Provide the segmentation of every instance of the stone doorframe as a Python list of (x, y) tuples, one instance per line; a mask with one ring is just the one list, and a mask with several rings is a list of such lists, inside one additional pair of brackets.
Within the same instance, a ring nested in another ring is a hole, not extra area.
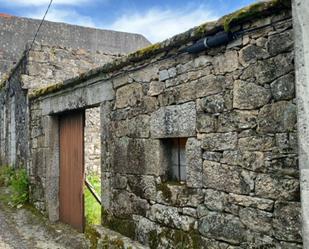
[(77, 86), (52, 94), (36, 100), (36, 102), (39, 106), (41, 113), (40, 119), (41, 119), (44, 137), (45, 159), (45, 164), (47, 165), (32, 165), (33, 168), (43, 167), (45, 166), (45, 186), (42, 187), (45, 188), (45, 208), (48, 216), (51, 221), (55, 221), (59, 220), (59, 177), (60, 173), (59, 162), (59, 155), (60, 151), (59, 144), (59, 114), (72, 111), (100, 106), (101, 103), (113, 100), (115, 95), (111, 81), (103, 81), (99, 79), (94, 83), (92, 78), (92, 85), (88, 85), (86, 81)]
[(46, 156), (46, 184), (45, 188), (46, 188), (45, 194), (46, 204), (46, 210), (48, 214), (49, 219), (53, 222), (59, 220), (59, 184), (60, 170), (59, 161), (60, 157), (59, 134), (59, 116), (55, 115), (51, 116), (49, 115), (45, 117), (45, 121), (47, 126), (47, 144), (49, 145), (50, 151)]

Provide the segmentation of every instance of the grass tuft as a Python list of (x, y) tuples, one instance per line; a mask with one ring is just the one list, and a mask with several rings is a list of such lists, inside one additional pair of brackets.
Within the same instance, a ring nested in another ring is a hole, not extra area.
[(0, 188), (1, 186), (5, 187), (9, 187), (12, 192), (11, 199), (10, 197), (10, 201), (14, 206), (21, 205), (22, 205), (28, 202), (29, 198), (29, 182), (26, 170), (23, 168), (15, 169), (15, 171), (12, 167), (8, 166), (1, 166), (0, 169)]
[[(101, 207), (99, 203), (96, 200), (88, 189), (89, 188), (85, 187), (84, 196), (85, 194), (85, 212), (86, 220), (87, 224), (92, 225), (97, 225), (101, 224)], [(96, 193), (100, 196), (101, 196), (101, 185), (100, 176), (96, 175), (91, 175), (86, 177), (88, 180), (95, 189)]]

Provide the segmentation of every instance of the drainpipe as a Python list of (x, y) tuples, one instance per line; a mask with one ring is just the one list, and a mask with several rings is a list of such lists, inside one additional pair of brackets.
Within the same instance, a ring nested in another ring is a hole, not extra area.
[(298, 119), (297, 123), (298, 135), (298, 143), (299, 158), (300, 180), (301, 202), (302, 226), (303, 249), (309, 249), (309, 31), (309, 9), (308, 0), (292, 0), (292, 9), (294, 33), (295, 63), (296, 87), (296, 92), (298, 111)]

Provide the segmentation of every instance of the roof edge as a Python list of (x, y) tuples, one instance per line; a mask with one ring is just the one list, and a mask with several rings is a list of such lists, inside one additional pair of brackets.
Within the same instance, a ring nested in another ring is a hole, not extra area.
[(129, 54), (121, 58), (115, 60), (102, 66), (91, 70), (78, 76), (59, 83), (35, 90), (29, 95), (29, 99), (33, 99), (56, 92), (62, 89), (67, 88), (82, 82), (92, 77), (102, 74), (112, 73), (113, 71), (118, 70), (132, 63), (144, 60), (163, 52), (179, 47), (188, 42), (197, 40), (207, 35), (212, 35), (223, 30), (228, 31), (233, 27), (255, 18), (259, 17), (262, 18), (273, 14), (285, 9), (291, 9), (291, 0), (270, 0), (268, 1), (258, 2), (238, 10), (232, 13), (219, 18), (217, 21), (207, 22), (191, 29), (183, 33), (181, 33), (159, 43), (154, 44)]

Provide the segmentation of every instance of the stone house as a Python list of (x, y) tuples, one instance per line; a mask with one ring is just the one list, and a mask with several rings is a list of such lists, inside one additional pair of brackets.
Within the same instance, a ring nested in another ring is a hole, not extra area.
[[(0, 164), (21, 165), (26, 165), (28, 161), (28, 129), (29, 115), (27, 94), (36, 89), (71, 78), (123, 55), (150, 44), (142, 35), (88, 28), (65, 24), (46, 21), (43, 25), (42, 30), (38, 35), (35, 43), (29, 53), (28, 50), (40, 20), (4, 15), (0, 15), (0, 31), (1, 35), (0, 46), (0, 79), (2, 79), (0, 98), (1, 105), (0, 110), (0, 120), (1, 124), (0, 139), (1, 143), (0, 150)], [(99, 124), (99, 110), (94, 108), (86, 111), (85, 138), (85, 158), (86, 170), (100, 172), (100, 143), (98, 134)]]
[[(308, 90), (308, 35), (304, 30), (309, 23), (305, 1), (292, 1), (293, 9), (289, 1), (278, 0), (258, 3), (226, 16), (214, 22), (206, 23), (162, 42), (137, 51), (73, 78), (34, 91), (28, 96), (29, 120), (28, 158), (27, 165), (31, 182), (31, 201), (53, 221), (60, 220), (82, 230), (82, 195), (84, 167), (83, 134), (84, 111), (93, 107), (100, 107), (102, 203), (102, 225), (106, 226), (153, 248), (308, 248), (308, 216), (306, 210), (309, 197), (307, 160), (308, 154), (307, 137), (308, 101), (306, 97)], [(204, 37), (214, 35), (223, 30), (234, 32), (252, 29), (249, 33), (225, 45), (207, 49), (194, 54), (185, 53), (183, 49)], [(66, 188), (81, 198), (65, 202)], [(73, 219), (71, 212), (67, 212), (74, 204), (77, 219)], [(73, 185), (65, 185), (71, 178)]]

